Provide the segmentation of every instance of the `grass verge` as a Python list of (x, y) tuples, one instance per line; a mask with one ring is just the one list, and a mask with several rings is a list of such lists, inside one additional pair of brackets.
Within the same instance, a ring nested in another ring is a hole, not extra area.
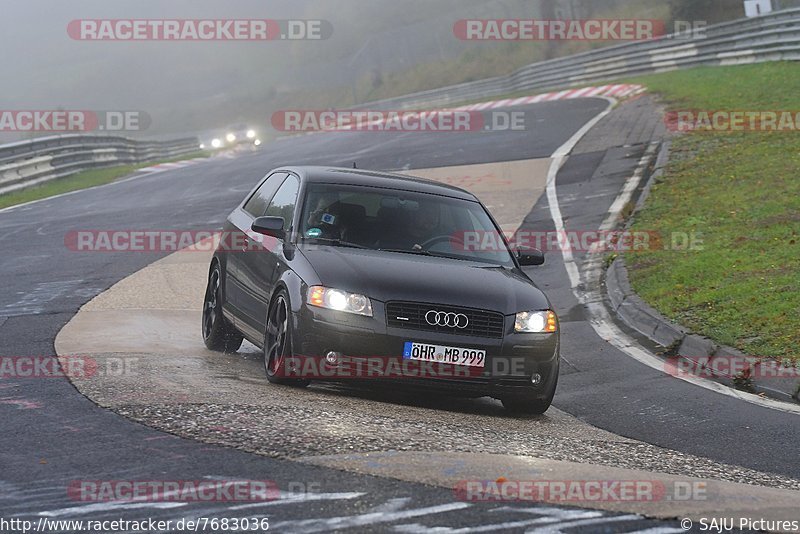
[[(635, 218), (633, 230), (658, 232), (663, 236), (695, 232), (703, 240), (701, 250), (652, 250), (626, 255), (634, 290), (663, 314), (694, 331), (753, 355), (800, 360), (800, 175), (800, 131), (787, 132), (690, 133), (678, 137), (673, 144), (670, 164), (662, 178), (654, 187), (644, 209)], [(671, 109), (738, 110), (800, 110), (800, 69), (790, 62), (742, 66), (701, 68), (634, 79), (662, 96)]]
[(176, 158), (133, 165), (126, 165), (83, 171), (70, 176), (44, 183), (40, 185), (0, 196), (0, 209), (69, 192), (88, 188), (109, 183), (125, 176), (139, 169), (157, 164), (209, 156), (208, 152), (195, 152)]

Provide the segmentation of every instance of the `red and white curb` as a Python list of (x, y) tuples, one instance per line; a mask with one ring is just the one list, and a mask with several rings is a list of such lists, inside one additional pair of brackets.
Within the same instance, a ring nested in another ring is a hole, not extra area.
[(457, 111), (480, 111), (505, 107), (512, 107), (537, 103), (583, 98), (602, 97), (610, 97), (620, 100), (638, 95), (646, 91), (643, 86), (628, 84), (620, 85), (607, 85), (596, 87), (587, 87), (540, 94), (510, 99), (490, 101), (454, 108)]
[[(424, 111), (414, 111), (410, 110), (406, 112), (411, 116), (422, 113), (432, 116), (457, 111), (476, 112), (548, 102), (559, 101), (582, 98), (613, 98), (620, 101), (646, 92), (646, 88), (640, 85), (630, 84), (595, 86), (572, 89), (515, 98), (489, 101), (454, 108), (436, 109)], [(337, 127), (317, 130), (279, 137), (278, 141), (300, 136), (334, 132), (360, 130), (347, 122), (343, 122)], [(377, 120), (369, 122), (368, 125), (379, 125), (385, 122), (387, 118), (383, 117)]]

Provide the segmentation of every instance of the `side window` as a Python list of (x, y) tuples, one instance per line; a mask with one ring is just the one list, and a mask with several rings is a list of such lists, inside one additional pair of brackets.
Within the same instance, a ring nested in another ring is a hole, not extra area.
[(279, 172), (271, 174), (264, 183), (258, 188), (245, 205), (243, 209), (254, 217), (260, 217), (264, 215), (270, 200), (275, 192), (284, 180), (288, 173)]
[(296, 205), (299, 188), (299, 179), (293, 175), (289, 175), (275, 195), (266, 211), (265, 216), (284, 217), (284, 230), (288, 230), (291, 225)]

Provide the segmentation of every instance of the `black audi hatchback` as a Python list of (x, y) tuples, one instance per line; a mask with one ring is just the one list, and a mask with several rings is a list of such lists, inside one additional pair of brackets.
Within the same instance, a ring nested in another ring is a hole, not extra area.
[(506, 408), (514, 412), (543, 413), (549, 408), (556, 389), (560, 361), (558, 321), (546, 296), (520, 268), (544, 263), (543, 253), (535, 249), (511, 252), (496, 222), (474, 195), (456, 187), (402, 175), (340, 168), (294, 167), (271, 171), (228, 217), (210, 267), (201, 331), (207, 348), (234, 353), (246, 339), (263, 350), (266, 375), (271, 383), (303, 386), (311, 380), (380, 380), (383, 385), (420, 387), (470, 397), (490, 396), (501, 400)]

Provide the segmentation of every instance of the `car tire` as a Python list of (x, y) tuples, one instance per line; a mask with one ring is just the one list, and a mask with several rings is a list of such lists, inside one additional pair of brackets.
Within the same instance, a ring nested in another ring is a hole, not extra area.
[(219, 263), (215, 261), (210, 272), (203, 307), (202, 332), (204, 342), (207, 348), (214, 351), (229, 353), (233, 353), (240, 349), (243, 342), (243, 337), (225, 317), (222, 311), (221, 272)]
[(292, 333), (293, 335), (289, 298), (286, 290), (279, 290), (273, 299), (268, 312), (264, 343), (263, 359), (267, 378), (270, 383), (274, 384), (304, 387), (310, 383), (306, 380), (286, 378), (281, 371), (285, 359), (292, 356)]

